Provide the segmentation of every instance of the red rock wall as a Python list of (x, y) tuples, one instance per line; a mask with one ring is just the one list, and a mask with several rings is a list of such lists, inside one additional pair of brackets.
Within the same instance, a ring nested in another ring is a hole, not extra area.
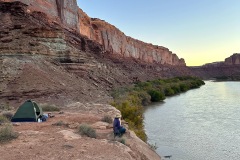
[(155, 62), (163, 64), (178, 65), (185, 66), (185, 62), (184, 59), (179, 59), (178, 56), (167, 49), (167, 48), (146, 43), (132, 38), (127, 36), (122, 32), (114, 26), (106, 22), (99, 19), (90, 18), (90, 17), (80, 9), (79, 10), (80, 33), (88, 37), (88, 38), (96, 41), (103, 45), (105, 50), (111, 51), (115, 54), (119, 54), (124, 57), (128, 58), (129, 57), (141, 60), (145, 62), (151, 63)]
[[(185, 62), (184, 59), (179, 59), (178, 56), (167, 49), (167, 48), (146, 43), (132, 38), (127, 36), (122, 32), (114, 26), (106, 22), (99, 19), (95, 19), (91, 18), (80, 9), (78, 8), (76, 0), (17, 0), (29, 5), (30, 11), (40, 11), (45, 13), (53, 19), (50, 20), (61, 22), (66, 27), (77, 31), (86, 36), (90, 39), (98, 42), (103, 45), (104, 49), (111, 52), (111, 53), (120, 55), (126, 58), (134, 58), (145, 62), (150, 63), (156, 62), (161, 64), (178, 65), (185, 66)], [(1, 1), (16, 1), (14, 0), (0, 0)]]
[[(78, 14), (78, 8), (76, 0), (16, 0), (23, 3), (28, 5), (29, 7), (29, 11), (38, 11), (43, 12), (45, 13), (55, 21), (60, 21), (65, 27), (73, 29), (79, 30), (79, 24), (78, 19), (79, 21)], [(15, 0), (1, 0), (0, 1), (8, 2), (17, 1)]]

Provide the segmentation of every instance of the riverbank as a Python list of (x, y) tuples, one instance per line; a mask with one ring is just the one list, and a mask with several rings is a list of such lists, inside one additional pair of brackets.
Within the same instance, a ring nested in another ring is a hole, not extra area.
[(138, 82), (135, 84), (130, 86), (119, 88), (113, 91), (112, 95), (115, 101), (111, 104), (121, 111), (123, 118), (129, 123), (129, 127), (136, 133), (139, 138), (146, 142), (147, 141), (147, 137), (145, 133), (143, 121), (143, 112), (144, 106), (151, 104), (153, 102), (159, 102), (164, 100), (167, 96), (171, 96), (179, 94), (187, 91), (193, 89), (198, 88), (203, 85), (204, 85), (204, 81), (198, 78), (194, 77), (187, 76), (185, 77), (178, 77), (166, 79), (158, 79), (150, 81), (144, 82)]

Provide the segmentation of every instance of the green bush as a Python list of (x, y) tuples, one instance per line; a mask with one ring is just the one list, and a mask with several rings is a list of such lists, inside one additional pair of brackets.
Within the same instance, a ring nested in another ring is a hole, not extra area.
[[(135, 103), (137, 102), (140, 103), (136, 100), (131, 100), (131, 98), (133, 99), (138, 97), (130, 96), (132, 97), (125, 101), (121, 103), (118, 103), (114, 102), (111, 104), (117, 108), (117, 109), (121, 111), (122, 116), (124, 120), (128, 122), (129, 129), (133, 130), (139, 138), (140, 138), (144, 141), (146, 141), (147, 138), (144, 130), (143, 119), (143, 107), (140, 105)], [(136, 104), (133, 104), (134, 103)]]
[(187, 84), (184, 83), (180, 84), (180, 88), (181, 92), (185, 92), (186, 91), (190, 89), (188, 88), (190, 88)]
[(85, 135), (92, 138), (96, 138), (97, 137), (95, 129), (94, 129), (90, 126), (87, 124), (81, 124), (79, 127), (78, 133), (82, 135)]
[(139, 92), (138, 91), (138, 96), (141, 100), (141, 104), (144, 106), (149, 105), (151, 102), (151, 97), (147, 92), (143, 91)]
[(171, 87), (172, 91), (173, 89), (175, 94), (180, 93), (181, 90), (179, 84), (173, 84)]
[(43, 111), (45, 112), (49, 112), (60, 111), (60, 107), (59, 109), (58, 107), (54, 105), (44, 104), (40, 104), (40, 106), (41, 106)]
[(8, 142), (12, 140), (17, 138), (18, 137), (18, 133), (14, 132), (11, 125), (7, 125), (1, 128), (0, 129), (0, 143), (3, 143)]
[(112, 117), (108, 115), (105, 115), (102, 119), (103, 122), (107, 122), (107, 123), (111, 124), (113, 121)]
[(151, 101), (153, 102), (157, 102), (161, 101), (165, 99), (165, 95), (161, 92), (156, 90), (151, 90), (148, 92), (151, 97)]
[(164, 92), (165, 94), (165, 96), (171, 96), (175, 94), (174, 90), (172, 88), (168, 87), (167, 87)]

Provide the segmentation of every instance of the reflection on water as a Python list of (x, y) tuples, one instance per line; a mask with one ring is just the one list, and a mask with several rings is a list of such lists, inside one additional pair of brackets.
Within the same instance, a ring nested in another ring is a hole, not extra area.
[(146, 108), (145, 115), (145, 128), (148, 138), (149, 144), (157, 144), (158, 147), (157, 151), (161, 156), (172, 155), (171, 160), (217, 160), (221, 159), (234, 160), (240, 160), (240, 106), (239, 102), (240, 92), (240, 82), (215, 82), (207, 81), (205, 85), (198, 89), (191, 90), (185, 93), (175, 96), (166, 99), (164, 103), (154, 104)]

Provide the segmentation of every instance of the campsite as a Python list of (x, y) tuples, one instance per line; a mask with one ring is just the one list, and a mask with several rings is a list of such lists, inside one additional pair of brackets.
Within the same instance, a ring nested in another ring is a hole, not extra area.
[[(0, 149), (1, 159), (7, 160), (24, 159), (60, 159), (64, 160), (75, 159), (117, 159), (120, 157), (124, 159), (131, 159), (132, 155), (138, 158), (144, 150), (150, 150), (144, 154), (154, 155), (153, 151), (148, 149), (149, 146), (136, 137), (134, 133), (130, 131), (121, 138), (114, 138), (112, 124), (102, 121), (103, 117), (107, 115), (109, 116), (119, 114), (119, 111), (110, 105), (90, 104), (91, 103), (84, 104), (78, 102), (67, 106), (59, 107), (60, 111), (51, 112), (55, 116), (44, 122), (12, 122), (13, 130), (18, 133), (18, 137), (6, 143), (1, 143)], [(82, 124), (87, 124), (96, 131), (96, 138), (92, 138), (85, 135), (79, 134), (79, 127)], [(31, 106), (31, 102), (27, 102), (27, 105), (23, 108)], [(22, 109), (19, 113), (23, 113)], [(0, 128), (4, 126), (1, 124)]]

